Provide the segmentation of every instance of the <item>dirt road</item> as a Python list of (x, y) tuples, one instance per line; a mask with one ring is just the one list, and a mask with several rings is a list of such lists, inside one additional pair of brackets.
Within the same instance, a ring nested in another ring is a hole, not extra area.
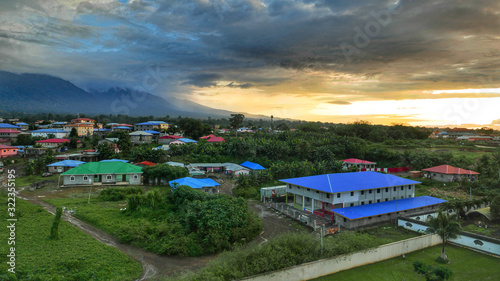
[[(162, 256), (151, 253), (137, 247), (120, 243), (113, 237), (101, 230), (68, 214), (64, 214), (63, 219), (103, 243), (116, 248), (142, 264), (143, 271), (141, 277), (137, 280), (148, 280), (154, 277), (158, 277), (166, 275), (170, 276), (185, 271), (194, 271), (202, 268), (211, 260), (216, 256), (194, 257), (180, 257)], [(55, 214), (56, 208), (38, 198), (35, 192), (32, 196), (27, 193), (20, 195), (18, 191), (18, 197), (41, 206), (50, 213)]]

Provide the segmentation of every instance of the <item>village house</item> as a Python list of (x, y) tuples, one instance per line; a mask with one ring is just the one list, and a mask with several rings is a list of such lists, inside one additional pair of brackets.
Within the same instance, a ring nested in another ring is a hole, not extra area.
[(472, 180), (477, 180), (478, 176), (480, 173), (466, 169), (458, 168), (448, 165), (441, 165), (421, 170), (425, 172), (424, 175), (427, 178), (443, 182), (452, 182), (459, 181), (465, 178)]
[(94, 119), (86, 118), (79, 118), (75, 119), (72, 119), (71, 122), (73, 124), (85, 123), (90, 124), (94, 124), (96, 121)]
[(298, 208), (323, 215), (327, 214), (332, 215), (330, 210), (361, 205), (365, 205), (394, 200), (414, 197), (415, 184), (421, 184), (419, 182), (398, 177), (393, 175), (374, 172), (359, 172), (328, 174), (279, 180), (287, 185), (287, 193), (293, 194), (295, 204)]
[(1, 129), (0, 127), (0, 138), (9, 140), (12, 142), (16, 142), (18, 137), (21, 132), (22, 131), (20, 131), (13, 129)]
[(16, 156), (18, 148), (17, 147), (1, 144), (0, 145), (0, 158), (3, 158), (12, 156)]
[(169, 128), (169, 124), (163, 121), (149, 121), (147, 122), (153, 123), (157, 123), (159, 126), (160, 131), (163, 130), (167, 130)]
[(48, 168), (48, 172), (55, 174), (59, 174), (68, 171), (68, 170), (78, 166), (86, 163), (86, 162), (74, 160), (64, 160), (58, 162), (47, 165), (46, 165)]
[(198, 189), (203, 191), (209, 194), (214, 194), (219, 193), (219, 188), (220, 184), (213, 180), (209, 178), (196, 178), (187, 177), (179, 179), (169, 181), (169, 185), (173, 188), (174, 188), (178, 186), (188, 186), (194, 189)]
[(138, 123), (134, 125), (134, 129), (135, 131), (139, 131), (154, 130), (159, 131), (161, 127), (160, 123), (152, 122), (144, 122), (142, 123)]
[(250, 170), (251, 171), (256, 171), (265, 170), (265, 168), (259, 164), (250, 162), (248, 161), (246, 161), (240, 164), (240, 165)]
[(168, 144), (174, 140), (179, 139), (184, 137), (177, 135), (165, 135), (167, 136), (162, 136), (158, 138), (158, 143), (161, 144)]
[(371, 162), (369, 161), (352, 158), (348, 159), (341, 160), (339, 161), (343, 162), (343, 168), (346, 170), (354, 166), (356, 166), (358, 170), (365, 169), (374, 169), (376, 165), (376, 162)]
[(71, 132), (74, 127), (77, 131), (79, 137), (86, 136), (92, 136), (93, 134), (94, 125), (92, 124), (87, 124), (80, 123), (76, 124), (70, 124), (63, 126), (63, 130), (69, 132)]
[(94, 185), (142, 185), (142, 168), (131, 164), (118, 161), (112, 161), (110, 162), (93, 162), (80, 165), (61, 174), (63, 178), (63, 186)]
[[(45, 140), (36, 141), (35, 143), (41, 145), (41, 147), (48, 148), (61, 148), (60, 152), (65, 150), (64, 148), (70, 145), (70, 140), (68, 139), (47, 139)], [(82, 145), (81, 141), (79, 139), (77, 142), (77, 148), (81, 147)]]
[(175, 140), (174, 140), (169, 143), (169, 145), (184, 145), (189, 143), (193, 143), (195, 144), (198, 142), (187, 138), (180, 138)]
[(112, 131), (122, 131), (131, 132), (133, 129), (133, 127), (125, 126), (115, 126), (117, 127), (112, 127)]
[(67, 125), (67, 122), (63, 121), (59, 121), (61, 122), (56, 122), (52, 123), (52, 127), (55, 128), (61, 128), (65, 125)]
[(29, 124), (23, 122), (19, 122), (15, 124), (17, 125), (16, 126), (20, 127), (22, 131), (25, 131), (29, 129)]
[(51, 136), (51, 134), (53, 138), (61, 139), (67, 137), (69, 134), (69, 132), (63, 130), (57, 129), (39, 129), (30, 132), (32, 137), (36, 137), (47, 138)]
[(117, 144), (119, 140), (118, 138), (105, 138), (105, 139), (98, 141), (98, 145), (102, 145), (106, 144), (107, 145), (114, 150), (115, 153), (120, 153), (120, 151)]
[(93, 129), (93, 135), (103, 138), (104, 137), (111, 132), (111, 129), (101, 128), (97, 128)]
[(153, 142), (153, 134), (142, 131), (136, 131), (129, 134), (131, 142), (137, 144), (149, 144)]
[(10, 140), (4, 139), (0, 139), (0, 144), (7, 145), (12, 145), (12, 141)]
[(250, 169), (244, 167), (240, 165), (232, 163), (224, 163), (224, 168), (225, 174), (231, 175), (235, 177), (239, 177), (241, 175), (247, 175), (250, 173)]

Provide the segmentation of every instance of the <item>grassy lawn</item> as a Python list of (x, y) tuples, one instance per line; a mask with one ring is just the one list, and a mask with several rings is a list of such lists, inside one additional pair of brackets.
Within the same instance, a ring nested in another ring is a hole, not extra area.
[(358, 231), (359, 232), (368, 234), (375, 237), (380, 242), (377, 242), (381, 245), (390, 243), (407, 239), (415, 237), (422, 235), (417, 232), (411, 231), (402, 227), (396, 227), (392, 224), (390, 225), (380, 226), (380, 227)]
[[(43, 208), (24, 201), (16, 198), (16, 213), (18, 217), (16, 224), (16, 267), (17, 279), (12, 276), (7, 275), (7, 253), (9, 245), (1, 242), (1, 249), (0, 280), (136, 280), (140, 276), (142, 269), (140, 264), (115, 248), (105, 245), (66, 222), (62, 220), (59, 229), (60, 240), (50, 240), (49, 236), (54, 216), (47, 212)], [(7, 207), (5, 194), (0, 196), (4, 225), (7, 217)], [(7, 241), (8, 231), (2, 231), (1, 236), (3, 241)]]
[(448, 267), (453, 273), (452, 280), (460, 281), (479, 280), (496, 280), (500, 274), (500, 259), (463, 248), (450, 245), (446, 245), (446, 253), (451, 262), (449, 265), (443, 265), (434, 261), (440, 254), (441, 246), (436, 246), (408, 254), (404, 260), (400, 257), (344, 271), (320, 278), (314, 279), (318, 281), (341, 280), (351, 280), (355, 281), (362, 280), (425, 280), (422, 276), (413, 271), (413, 261), (421, 261), (427, 265)]
[(133, 226), (141, 224), (141, 220), (131, 216), (127, 216), (119, 210), (125, 206), (126, 201), (106, 202), (98, 201), (96, 197), (91, 198), (91, 205), (88, 204), (88, 198), (86, 194), (81, 194), (80, 198), (62, 198), (46, 199), (45, 201), (51, 205), (60, 207), (63, 206), (74, 211), (73, 216), (83, 220), (104, 231), (114, 237), (120, 237), (121, 231), (124, 226)]
[(32, 176), (20, 176), (16, 177), (16, 186), (21, 187), (28, 186), (34, 183), (35, 183), (43, 181), (55, 180), (57, 182), (59, 175), (53, 175), (48, 177), (44, 177), (35, 175), (30, 175)]

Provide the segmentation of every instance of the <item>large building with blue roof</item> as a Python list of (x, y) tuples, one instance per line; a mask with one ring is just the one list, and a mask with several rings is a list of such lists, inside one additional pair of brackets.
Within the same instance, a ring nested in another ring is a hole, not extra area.
[(335, 216), (334, 221), (343, 227), (350, 229), (362, 227), (388, 221), (395, 219), (399, 216), (408, 216), (433, 212), (438, 208), (440, 204), (446, 202), (445, 200), (428, 196), (420, 196), (377, 203), (369, 205), (361, 205), (337, 209), (333, 209)]
[(176, 180), (169, 181), (169, 185), (173, 188), (177, 186), (188, 186), (194, 189), (198, 189), (210, 194), (220, 193), (219, 192), (219, 188), (220, 184), (213, 180), (209, 178), (201, 178), (203, 179), (189, 177), (185, 177), (185, 178), (176, 179)]
[(421, 182), (406, 179), (392, 175), (375, 172), (352, 172), (346, 173), (328, 174), (279, 180), (287, 185), (287, 193), (293, 194), (295, 205), (303, 210), (314, 212), (318, 212), (323, 215), (333, 215), (332, 209), (357, 206), (362, 205), (366, 205), (400, 199), (410, 198), (414, 197), (415, 186)]

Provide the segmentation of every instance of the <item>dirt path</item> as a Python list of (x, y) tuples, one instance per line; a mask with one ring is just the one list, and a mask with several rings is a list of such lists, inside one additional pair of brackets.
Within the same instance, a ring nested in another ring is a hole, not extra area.
[[(185, 271), (193, 271), (202, 268), (211, 260), (216, 256), (196, 257), (180, 257), (160, 256), (137, 247), (120, 243), (113, 237), (101, 230), (68, 214), (64, 214), (63, 219), (78, 228), (105, 244), (116, 248), (142, 264), (143, 271), (141, 277), (137, 280), (148, 280), (154, 277), (160, 277), (166, 275), (173, 275)], [(19, 190), (18, 197), (37, 205), (41, 206), (50, 213), (55, 214), (56, 208), (34, 196), (20, 195)]]

